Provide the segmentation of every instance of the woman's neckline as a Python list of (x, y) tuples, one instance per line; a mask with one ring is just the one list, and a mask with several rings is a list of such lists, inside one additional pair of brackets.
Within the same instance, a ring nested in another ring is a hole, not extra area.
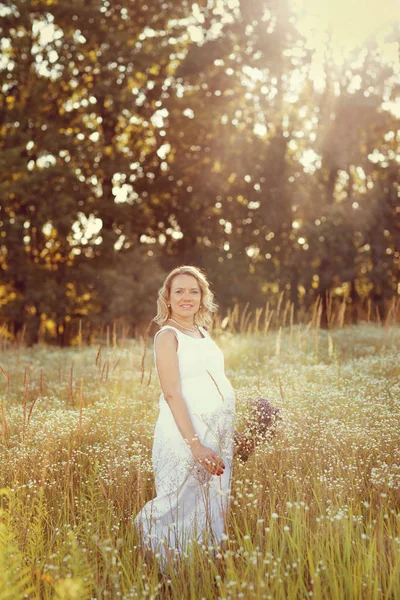
[[(207, 336), (205, 335), (202, 337), (198, 338), (194, 338), (194, 337), (184, 333), (176, 327), (172, 325), (168, 324), (163, 326), (164, 327), (171, 327), (175, 329), (181, 333), (181, 334), (194, 340), (201, 340), (206, 339)], [(202, 333), (201, 331), (200, 333)], [(200, 332), (200, 329), (199, 330)]]

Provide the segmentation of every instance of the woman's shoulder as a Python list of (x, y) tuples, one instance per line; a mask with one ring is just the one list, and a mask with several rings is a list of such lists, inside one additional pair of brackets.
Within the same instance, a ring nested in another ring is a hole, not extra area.
[(160, 328), (155, 334), (153, 340), (154, 346), (154, 350), (161, 350), (164, 346), (166, 351), (171, 350), (171, 346), (172, 342), (175, 346), (175, 349), (178, 349), (179, 345), (178, 343), (179, 337), (176, 329), (170, 326), (166, 325)]
[(160, 334), (165, 334), (162, 336), (170, 337), (174, 335), (177, 337), (177, 333), (180, 333), (179, 330), (172, 326), (168, 325), (164, 325), (154, 334), (154, 340)]
[[(171, 339), (174, 337), (178, 340), (187, 337), (191, 337), (182, 332), (177, 328), (171, 325), (166, 324), (161, 327), (154, 335), (154, 343), (158, 337), (167, 339)], [(210, 338), (210, 335), (207, 329), (204, 325), (198, 325), (198, 330), (202, 333), (204, 337)]]

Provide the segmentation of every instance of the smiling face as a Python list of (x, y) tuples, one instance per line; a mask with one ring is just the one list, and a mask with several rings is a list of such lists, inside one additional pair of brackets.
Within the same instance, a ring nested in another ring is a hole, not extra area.
[(171, 305), (171, 317), (173, 318), (193, 320), (195, 314), (199, 309), (201, 301), (201, 289), (197, 279), (193, 276), (188, 274), (179, 274), (174, 277), (171, 284), (171, 289), (169, 301)]

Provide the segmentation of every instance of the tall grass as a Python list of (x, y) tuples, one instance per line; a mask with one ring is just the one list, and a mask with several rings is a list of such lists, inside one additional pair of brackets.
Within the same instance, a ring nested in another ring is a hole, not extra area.
[(395, 320), (397, 306), (385, 322), (345, 326), (343, 309), (332, 311), (328, 329), (320, 329), (321, 305), (319, 301), (306, 323), (294, 324), (292, 306), (282, 303), (272, 311), (267, 306), (253, 315), (234, 307), (224, 322), (216, 320), (212, 334), (224, 352), (227, 374), (237, 393), (238, 429), (244, 428), (251, 398), (264, 395), (281, 408), (284, 418), (276, 436), (260, 447), (246, 465), (235, 461), (229, 528), (222, 548), (195, 544), (191, 553), (164, 577), (159, 576), (156, 562), (140, 555), (131, 517), (155, 494), (151, 465), (151, 448), (160, 392), (153, 365), (151, 337), (144, 336), (138, 343), (111, 331), (101, 345), (89, 347), (80, 344), (73, 349), (25, 348), (20, 344), (4, 348), (0, 354), (1, 373), (0, 498), (0, 600), (36, 599), (177, 598), (269, 598), (276, 600), (311, 598), (342, 599), (400, 599), (400, 446), (400, 368), (399, 363), (400, 329)]

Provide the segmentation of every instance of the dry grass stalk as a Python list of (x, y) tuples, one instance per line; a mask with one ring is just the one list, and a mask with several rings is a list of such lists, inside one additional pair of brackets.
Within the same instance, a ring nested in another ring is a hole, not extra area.
[(100, 369), (101, 367), (101, 360), (102, 346), (100, 343), (98, 351), (96, 355), (95, 364), (99, 366)]
[(250, 311), (247, 315), (245, 320), (244, 323), (244, 330), (246, 333), (247, 336), (251, 331), (252, 329), (252, 324), (250, 323), (250, 319), (252, 315), (252, 311)]
[(292, 335), (293, 331), (294, 315), (294, 303), (291, 304), (290, 317), (290, 328), (289, 343), (290, 348), (292, 345)]
[(316, 317), (316, 329), (317, 331), (320, 329), (321, 323), (322, 314), (323, 310), (323, 306), (322, 302), (321, 302), (318, 308), (317, 314)]
[(27, 422), (26, 427), (28, 428), (33, 410), (34, 407), (39, 397), (39, 394), (37, 394), (33, 400), (30, 407), (27, 419)]
[(264, 335), (267, 335), (268, 330), (273, 316), (274, 314), (274, 310), (272, 310), (267, 321), (266, 322), (264, 329)]
[(106, 384), (108, 380), (109, 362), (109, 361), (107, 358), (104, 362), (103, 367), (101, 372), (100, 381), (103, 382), (103, 377), (104, 375), (104, 380)]
[(141, 376), (140, 385), (144, 384), (143, 383), (144, 376), (145, 370), (145, 360), (147, 352), (147, 342), (149, 335), (149, 333), (154, 321), (153, 322), (153, 318), (148, 325), (144, 333), (143, 340), (143, 351), (141, 359)]
[(321, 301), (318, 307), (316, 318), (314, 333), (315, 352), (318, 357), (319, 343), (319, 331), (320, 327), (323, 308), (323, 306), (322, 301)]
[(332, 295), (328, 292), (326, 292), (326, 319), (328, 326), (329, 331), (331, 331), (333, 327), (333, 325), (335, 318), (335, 312), (333, 309), (333, 299)]
[(280, 355), (281, 341), (282, 326), (280, 326), (279, 329), (276, 339), (275, 350), (275, 356), (279, 356)]
[(395, 320), (395, 313), (396, 301), (394, 297), (390, 303), (390, 307), (388, 311), (384, 326), (385, 327), (385, 331), (387, 332), (391, 324), (394, 324)]
[(5, 410), (4, 406), (4, 402), (1, 403), (2, 417), (2, 435), (4, 440), (7, 441), (9, 440), (10, 434)]
[(340, 306), (338, 314), (338, 320), (339, 328), (341, 328), (341, 330), (344, 326), (344, 324), (346, 309), (346, 301), (344, 297), (343, 299)]
[(117, 347), (117, 324), (115, 319), (113, 322), (113, 335), (112, 333), (113, 341), (113, 345), (114, 351)]
[(291, 303), (291, 301), (289, 300), (287, 300), (285, 306), (282, 319), (282, 326), (285, 327), (287, 318), (288, 311), (290, 307)]
[(245, 306), (241, 315), (239, 329), (240, 333), (242, 333), (245, 331), (244, 322), (247, 310), (249, 306), (249, 301), (248, 301)]
[(328, 334), (328, 353), (329, 357), (332, 357), (334, 348), (333, 344), (333, 340), (331, 335), (329, 331)]
[(69, 402), (69, 406), (72, 407), (73, 403), (73, 375), (74, 361), (72, 360), (70, 369), (69, 384), (68, 388), (69, 396), (68, 400)]
[(284, 291), (281, 291), (280, 295), (279, 296), (278, 303), (275, 316), (275, 323), (278, 324), (278, 321), (280, 312), (281, 304), (283, 299)]
[(27, 371), (27, 367), (24, 368), (23, 385), (24, 390), (23, 403), (23, 440), (25, 439), (25, 435), (27, 420), (27, 408), (28, 392)]
[(332, 326), (332, 307), (333, 299), (331, 294), (327, 291), (326, 292), (326, 313), (328, 329), (331, 330)]
[(6, 381), (8, 381), (8, 378), (6, 373), (2, 366), (0, 364), (0, 372), (3, 376)]
[(332, 315), (331, 322), (330, 330), (334, 329), (334, 325), (337, 320), (337, 318), (336, 303), (335, 306), (332, 311)]
[(43, 369), (41, 366), (40, 370), (39, 385), (39, 395), (42, 396), (43, 396)]
[(265, 308), (264, 325), (264, 334), (268, 324), (268, 328), (269, 326), (269, 305), (269, 300), (266, 304)]
[(263, 307), (258, 307), (260, 308), (256, 308), (255, 315), (255, 321), (254, 330), (257, 334), (259, 331), (259, 323), (260, 319), (263, 309)]
[(227, 314), (222, 320), (221, 323), (221, 329), (224, 330), (229, 330), (230, 321), (231, 317), (230, 314), (231, 314), (229, 310)]
[(118, 357), (118, 358), (114, 364), (113, 368), (112, 369), (112, 374), (113, 374), (116, 368), (120, 361), (121, 357)]
[(79, 413), (79, 417), (78, 428), (80, 435), (82, 431), (82, 423), (83, 405), (84, 401), (83, 390), (83, 378), (81, 378), (80, 383), (80, 396)]
[(318, 312), (319, 307), (321, 300), (322, 300), (320, 295), (318, 295), (316, 300), (313, 305), (312, 311), (311, 324), (312, 327), (315, 328), (316, 317)]
[(230, 329), (232, 318), (232, 311), (229, 307), (227, 310), (227, 314), (226, 316), (221, 323), (221, 327), (224, 329)]
[(230, 322), (231, 328), (231, 330), (234, 334), (236, 331), (236, 325), (238, 324), (239, 320), (239, 304), (237, 303), (235, 303), (232, 313)]

